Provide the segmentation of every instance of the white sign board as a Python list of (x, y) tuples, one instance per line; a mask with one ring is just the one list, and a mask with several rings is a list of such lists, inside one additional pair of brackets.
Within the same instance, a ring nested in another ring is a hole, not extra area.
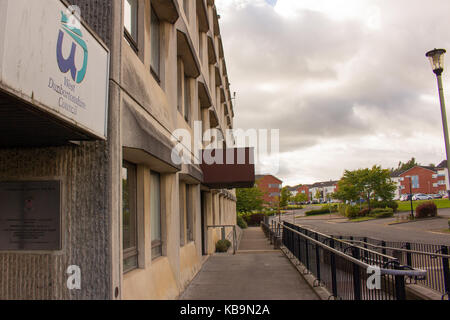
[(106, 138), (106, 125), (108, 101), (109, 52), (76, 18), (60, 0), (41, 0), (37, 1), (21, 0), (0, 0), (0, 84), (39, 106), (47, 111), (81, 129), (101, 138)]

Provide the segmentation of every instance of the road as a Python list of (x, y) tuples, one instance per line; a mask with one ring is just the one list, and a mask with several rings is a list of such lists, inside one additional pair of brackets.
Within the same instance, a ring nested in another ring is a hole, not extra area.
[[(448, 223), (447, 219), (450, 218), (450, 209), (440, 209), (438, 213), (442, 218), (430, 220), (391, 225), (388, 223), (396, 222), (397, 218), (392, 218), (372, 220), (363, 222), (350, 222), (336, 215), (331, 216), (327, 215), (311, 217), (304, 217), (304, 211), (311, 210), (311, 206), (304, 209), (295, 211), (295, 223), (312, 229), (324, 233), (337, 236), (341, 235), (365, 237), (389, 241), (403, 241), (450, 245), (450, 234), (446, 234), (436, 233), (436, 231), (448, 228)], [(292, 223), (293, 219), (292, 214), (286, 214), (282, 216), (282, 220)], [(408, 214), (403, 212), (396, 215), (403, 215)]]

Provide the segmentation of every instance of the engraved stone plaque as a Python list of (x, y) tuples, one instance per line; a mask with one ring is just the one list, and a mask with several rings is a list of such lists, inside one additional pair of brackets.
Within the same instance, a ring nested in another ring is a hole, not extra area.
[(21, 181), (19, 182), (0, 182), (0, 250), (43, 250), (48, 251), (61, 250), (61, 181)]

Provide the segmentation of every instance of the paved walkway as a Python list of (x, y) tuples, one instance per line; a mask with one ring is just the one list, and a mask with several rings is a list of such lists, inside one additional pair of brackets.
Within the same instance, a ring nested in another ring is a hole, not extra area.
[(215, 255), (209, 258), (200, 272), (181, 296), (180, 300), (318, 300), (317, 296), (290, 262), (280, 250), (273, 250), (260, 228), (249, 228), (244, 231), (237, 255)]

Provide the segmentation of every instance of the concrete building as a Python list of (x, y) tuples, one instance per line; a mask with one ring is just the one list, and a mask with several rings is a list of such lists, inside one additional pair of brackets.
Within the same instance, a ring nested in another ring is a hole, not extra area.
[(281, 197), (282, 181), (276, 177), (272, 175), (258, 175), (255, 177), (256, 181), (256, 185), (264, 194), (263, 198), (266, 206), (271, 207), (277, 207), (279, 202), (279, 198)]
[[(254, 165), (250, 164), (251, 149), (245, 149), (246, 164), (234, 165), (179, 163), (180, 154), (172, 152), (181, 145), (183, 159), (202, 160), (210, 150), (209, 143), (216, 142), (218, 149), (235, 147), (221, 140), (178, 139), (174, 132), (182, 129), (193, 137), (196, 129), (202, 134), (213, 127), (225, 135), (225, 130), (233, 128), (234, 113), (217, 12), (213, 0), (72, 0), (81, 10), (82, 25), (75, 27), (70, 23), (73, 12), (66, 9), (69, 3), (57, 0), (5, 0), (0, 2), (0, 126), (2, 133), (0, 140), (0, 299), (175, 299), (199, 271), (207, 255), (213, 253), (222, 233), (220, 225), (236, 225), (236, 206), (235, 187), (254, 186)], [(232, 228), (227, 227), (225, 235), (230, 235)]]

